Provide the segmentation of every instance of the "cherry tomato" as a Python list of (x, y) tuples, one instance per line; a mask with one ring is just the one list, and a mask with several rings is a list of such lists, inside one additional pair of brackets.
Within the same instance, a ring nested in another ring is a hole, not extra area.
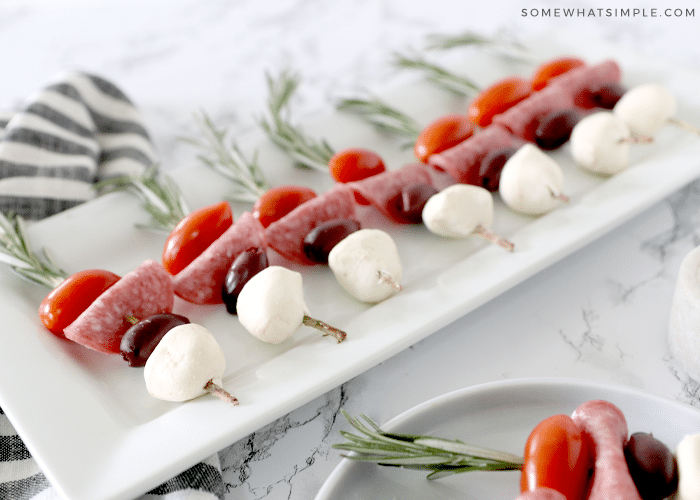
[(427, 163), (429, 156), (446, 150), (458, 144), (469, 137), (474, 134), (474, 126), (466, 115), (454, 114), (450, 114), (441, 117), (433, 121), (421, 131), (415, 143), (414, 152), (417, 159), (424, 163)]
[(42, 322), (47, 329), (60, 338), (65, 338), (62, 330), (70, 324), (99, 296), (118, 281), (121, 277), (109, 271), (97, 269), (90, 269), (77, 272), (69, 277), (47, 295), (42, 302), (39, 309), (39, 315)]
[(284, 216), (303, 203), (315, 197), (316, 193), (311, 189), (303, 186), (287, 185), (283, 185), (271, 189), (266, 192), (256, 201), (253, 211), (253, 215), (259, 220), (263, 227), (267, 227)]
[(188, 265), (227, 230), (233, 224), (233, 218), (230, 206), (227, 202), (222, 202), (207, 206), (194, 211), (180, 221), (167, 238), (162, 255), (162, 264), (169, 273), (173, 275), (178, 273)]
[(589, 472), (593, 465), (593, 449), (589, 441), (583, 437), (582, 432), (569, 416), (561, 414), (549, 417), (538, 424), (529, 436), (525, 446), (523, 467), (521, 473), (521, 492), (531, 491), (539, 487), (547, 487), (560, 492), (569, 500), (583, 500), (587, 492)]
[(470, 120), (475, 124), (481, 127), (489, 125), (492, 121), (493, 117), (503, 112), (524, 99), (532, 92), (530, 81), (518, 76), (510, 76), (498, 81), (480, 92), (471, 102), (468, 107), (467, 114)]
[(570, 70), (584, 65), (585, 61), (576, 57), (561, 57), (543, 63), (535, 69), (531, 82), (532, 89), (536, 91), (540, 90), (548, 84), (549, 80)]
[(376, 153), (370, 150), (359, 148), (348, 148), (333, 155), (329, 162), (330, 175), (338, 182), (344, 183), (361, 180), (368, 177), (378, 174), (386, 170), (385, 165), (381, 157)]

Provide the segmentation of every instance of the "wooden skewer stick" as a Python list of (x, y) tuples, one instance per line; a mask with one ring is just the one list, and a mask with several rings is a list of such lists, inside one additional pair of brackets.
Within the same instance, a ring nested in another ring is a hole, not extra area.
[(512, 252), (514, 249), (514, 244), (511, 242), (502, 238), (497, 235), (492, 231), (484, 226), (478, 225), (472, 233), (492, 243), (496, 244), (500, 246), (506, 250)]

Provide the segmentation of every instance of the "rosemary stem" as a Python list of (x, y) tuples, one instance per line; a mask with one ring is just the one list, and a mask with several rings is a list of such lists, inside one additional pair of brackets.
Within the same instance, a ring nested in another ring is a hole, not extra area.
[(472, 471), (519, 470), (523, 464), (523, 458), (513, 454), (472, 445), (458, 441), (423, 435), (399, 434), (382, 431), (379, 426), (366, 416), (362, 416), (366, 424), (358, 418), (351, 417), (343, 410), (343, 414), (354, 428), (363, 435), (342, 431), (341, 434), (348, 442), (333, 445), (334, 448), (354, 452), (346, 458), (360, 461), (371, 462), (381, 465), (428, 471), (428, 479), (437, 479), (448, 475)]
[(295, 161), (297, 165), (321, 171), (328, 172), (328, 164), (335, 152), (325, 140), (318, 141), (309, 137), (299, 128), (295, 126), (287, 119), (282, 114), (288, 110), (288, 104), (297, 87), (299, 80), (298, 76), (284, 72), (277, 81), (268, 75), (268, 84), (269, 92), (268, 105), (269, 119), (262, 119), (260, 124), (270, 140), (289, 155)]

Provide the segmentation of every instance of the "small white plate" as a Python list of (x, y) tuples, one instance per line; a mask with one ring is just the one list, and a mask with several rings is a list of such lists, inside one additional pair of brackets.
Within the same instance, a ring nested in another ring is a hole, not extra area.
[[(141, 369), (128, 368), (118, 356), (105, 356), (53, 337), (40, 324), (36, 309), (47, 291), (18, 279), (5, 268), (0, 269), (0, 346), (0, 404), (48, 478), (61, 493), (74, 500), (111, 500), (132, 498), (410, 346), (621, 224), (700, 175), (700, 139), (667, 126), (653, 144), (637, 147), (630, 168), (609, 180), (588, 174), (571, 163), (566, 147), (552, 155), (562, 164), (569, 203), (538, 219), (517, 215), (497, 201), (494, 231), (516, 243), (513, 254), (478, 240), (446, 240), (431, 234), (422, 227), (402, 227), (376, 221), (395, 238), (404, 268), (401, 293), (375, 306), (360, 304), (344, 292), (327, 267), (296, 268), (303, 274), (305, 296), (311, 315), (347, 331), (349, 339), (338, 345), (305, 327), (286, 342), (273, 346), (253, 339), (223, 307), (199, 307), (177, 301), (176, 311), (211, 329), (224, 350), (228, 368), (223, 378), (225, 386), (242, 404), (234, 409), (210, 396), (180, 405), (156, 400), (147, 394)], [(160, 259), (165, 235), (137, 229), (134, 224), (148, 218), (132, 195), (120, 193), (99, 198), (31, 226), (29, 233), (36, 248), (46, 246), (69, 273), (89, 268), (104, 268), (123, 276), (146, 259)], [(579, 48), (548, 36), (528, 44), (539, 60), (566, 53), (579, 54), (593, 63), (611, 57), (619, 59), (627, 86), (653, 80), (668, 86), (678, 98), (680, 118), (700, 124), (697, 74), (594, 43)], [(412, 154), (351, 116), (335, 113), (305, 128), (312, 136), (325, 137), (338, 148), (360, 144), (380, 152), (392, 169), (407, 162)], [(423, 122), (462, 106), (452, 95), (421, 81), (391, 93), (394, 103)], [(232, 185), (204, 166), (178, 169), (171, 173), (193, 208), (221, 201)], [(268, 177), (272, 184), (301, 183), (322, 191), (332, 184), (329, 176), (292, 167), (290, 160), (265, 141), (259, 142), (261, 166), (275, 166)], [(470, 52), (466, 57), (471, 76), (485, 85), (515, 69), (493, 55)]]
[[(673, 450), (684, 435), (700, 433), (700, 410), (676, 401), (666, 399), (629, 387), (572, 379), (548, 379), (544, 378), (494, 382), (454, 391), (421, 404), (392, 419), (380, 427), (387, 432), (426, 434), (451, 439), (459, 439), (465, 442), (521, 455), (528, 435), (539, 422), (548, 416), (561, 413), (570, 414), (583, 402), (595, 399), (607, 400), (620, 408), (626, 417), (629, 432), (650, 432)], [(519, 493), (520, 472), (516, 471), (465, 473), (436, 480), (427, 480), (425, 472), (374, 465), (345, 458), (331, 474), (318, 493), (314, 500), (362, 500), (367, 499), (400, 500), (449, 499), (460, 500), (515, 499)]]

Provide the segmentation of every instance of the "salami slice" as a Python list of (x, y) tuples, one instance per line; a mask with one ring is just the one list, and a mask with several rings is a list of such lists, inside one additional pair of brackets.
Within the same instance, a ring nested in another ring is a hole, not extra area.
[(307, 201), (267, 227), (265, 234), (270, 247), (286, 258), (294, 262), (308, 265), (315, 264), (303, 253), (303, 241), (306, 235), (319, 223), (336, 219), (355, 217), (355, 203), (353, 191), (348, 184), (338, 184), (329, 190)]
[(158, 261), (146, 260), (138, 267), (125, 275), (116, 283), (102, 294), (64, 330), (66, 338), (91, 349), (110, 354), (120, 353), (120, 340), (131, 324), (127, 318), (131, 316), (138, 319), (144, 319), (158, 313), (171, 312), (174, 300), (172, 279), (170, 275)]
[(610, 402), (602, 400), (592, 400), (582, 404), (572, 413), (572, 418), (593, 443), (595, 460), (592, 484), (588, 500), (642, 500), (631, 477), (624, 454), (624, 445), (628, 436), (628, 429), (626, 420), (621, 410)]
[(435, 167), (443, 170), (450, 174), (457, 182), (466, 184), (481, 185), (479, 178), (479, 170), (481, 161), (490, 151), (514, 147), (518, 147), (525, 142), (521, 139), (515, 136), (503, 126), (498, 124), (491, 124), (463, 142), (445, 151), (430, 156), (429, 163)]
[(359, 181), (347, 183), (353, 190), (358, 204), (373, 205), (395, 222), (405, 222), (397, 216), (397, 212), (392, 205), (401, 194), (403, 188), (416, 184), (427, 184), (432, 185), (432, 177), (425, 164), (421, 163), (410, 163), (398, 169), (386, 171)]
[(621, 74), (619, 66), (615, 61), (605, 61), (599, 64), (580, 66), (552, 79), (544, 89), (534, 93), (508, 110), (494, 118), (493, 122), (501, 125), (517, 136), (530, 142), (534, 142), (536, 130), (540, 120), (551, 112), (574, 108), (591, 108), (590, 94), (604, 84), (619, 82)]
[(246, 212), (216, 240), (187, 266), (173, 277), (173, 282), (175, 294), (187, 301), (196, 304), (218, 304), (223, 303), (222, 294), (222, 288), (229, 268), (237, 256), (242, 252), (251, 248), (267, 248), (264, 229), (261, 223), (250, 212)]
[(519, 495), (515, 500), (567, 500), (565, 495), (553, 489), (545, 487), (541, 487), (534, 490), (524, 492)]

